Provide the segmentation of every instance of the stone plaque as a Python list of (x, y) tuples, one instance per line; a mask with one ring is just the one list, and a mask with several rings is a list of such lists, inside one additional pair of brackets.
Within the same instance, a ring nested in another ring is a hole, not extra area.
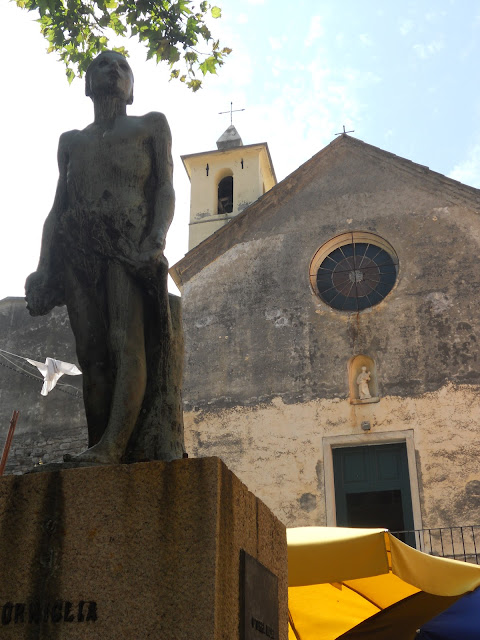
[(279, 610), (278, 587), (278, 577), (271, 572), (257, 560), (241, 549), (240, 566), (240, 599), (240, 640), (247, 640), (279, 640)]

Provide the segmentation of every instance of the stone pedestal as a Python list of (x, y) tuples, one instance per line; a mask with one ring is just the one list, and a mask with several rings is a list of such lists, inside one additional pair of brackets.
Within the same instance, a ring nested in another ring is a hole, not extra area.
[[(0, 479), (0, 631), (2, 639), (56, 640), (60, 639), (99, 640), (242, 640), (246, 637), (287, 639), (287, 560), (285, 528), (261, 502), (216, 457), (57, 471), (23, 476), (8, 476)], [(270, 620), (262, 621), (261, 593), (253, 597), (255, 611), (242, 613), (242, 607), (251, 606), (256, 579), (250, 575), (246, 605), (242, 574), (246, 556), (262, 573), (259, 585), (278, 581), (279, 625), (276, 631)]]

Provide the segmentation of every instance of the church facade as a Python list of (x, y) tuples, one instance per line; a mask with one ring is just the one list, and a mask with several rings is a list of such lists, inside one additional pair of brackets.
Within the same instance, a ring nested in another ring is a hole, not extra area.
[[(218, 456), (289, 526), (316, 525), (386, 526), (395, 531), (480, 524), (479, 420), (480, 416), (479, 299), (480, 192), (420, 166), (343, 134), (292, 174), (205, 238), (170, 270), (181, 291), (186, 345), (184, 396), (186, 445), (190, 456)], [(196, 209), (195, 187), (192, 179), (192, 217)], [(242, 159), (242, 146), (230, 151)]]

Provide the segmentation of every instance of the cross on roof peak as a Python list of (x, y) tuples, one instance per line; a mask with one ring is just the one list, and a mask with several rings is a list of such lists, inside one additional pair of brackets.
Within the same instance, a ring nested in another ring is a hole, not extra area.
[(343, 131), (341, 132), (335, 133), (336, 136), (341, 135), (345, 135), (349, 133), (353, 133), (355, 130), (346, 131), (345, 129), (345, 125), (343, 125)]

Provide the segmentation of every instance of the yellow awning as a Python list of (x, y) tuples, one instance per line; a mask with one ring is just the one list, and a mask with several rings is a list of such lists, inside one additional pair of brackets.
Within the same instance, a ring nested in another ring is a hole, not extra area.
[(416, 629), (449, 606), (462, 595), (480, 586), (480, 566), (427, 555), (408, 546), (383, 529), (354, 529), (330, 527), (305, 527), (287, 530), (289, 582), (289, 607), (290, 617), (289, 640), (318, 640), (383, 638), (391, 640), (407, 640), (414, 637)]

